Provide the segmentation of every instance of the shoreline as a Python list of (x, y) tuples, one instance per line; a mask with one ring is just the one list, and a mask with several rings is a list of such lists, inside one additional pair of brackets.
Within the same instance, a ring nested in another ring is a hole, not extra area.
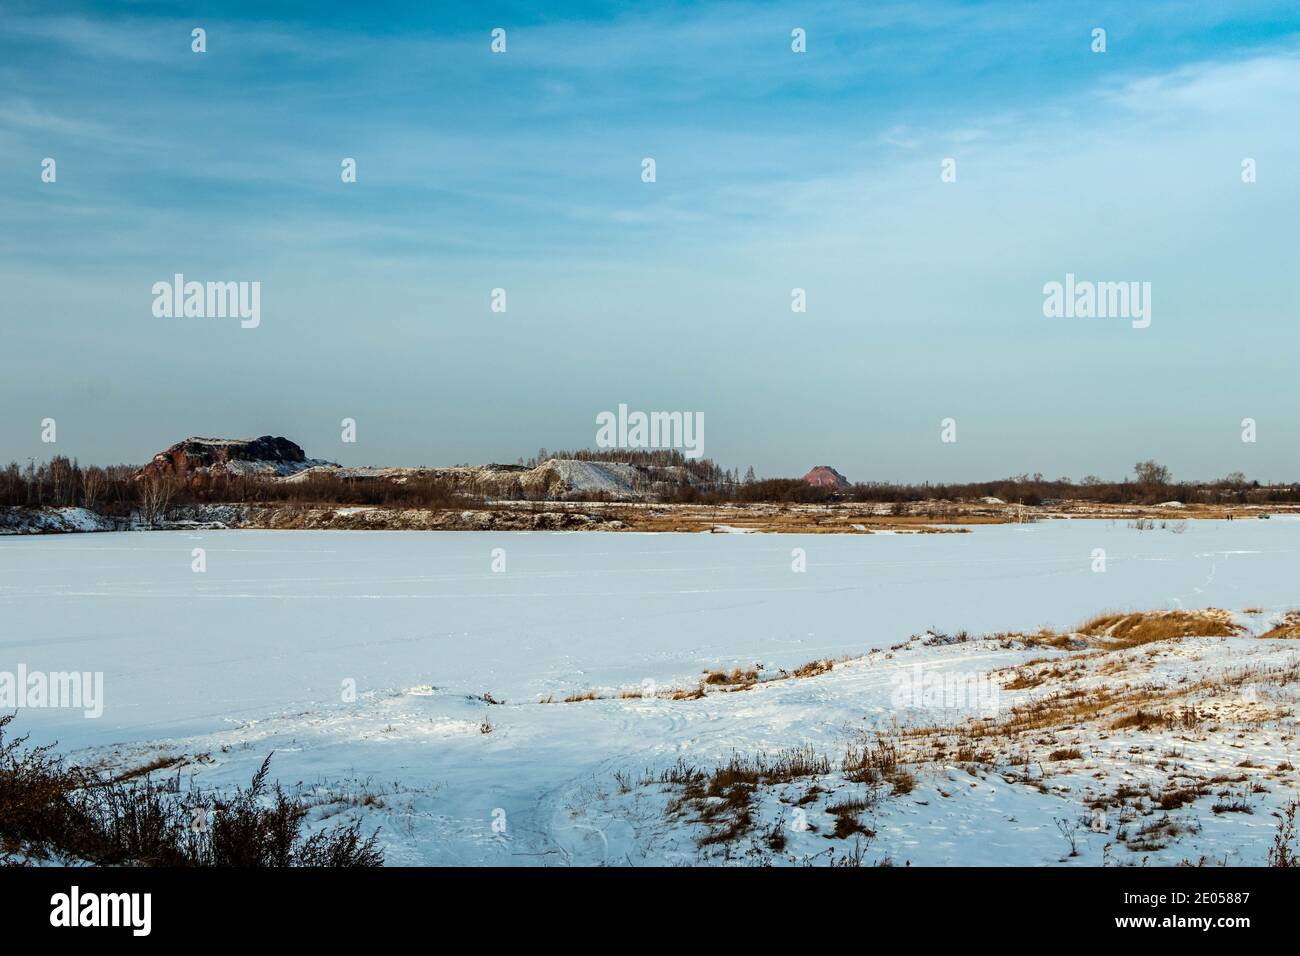
[(1259, 520), (1300, 514), (1300, 504), (1212, 506), (1198, 505), (1111, 505), (1071, 500), (1038, 506), (934, 500), (913, 503), (745, 504), (706, 505), (635, 502), (531, 501), (496, 501), (485, 507), (458, 509), (405, 508), (370, 505), (205, 504), (175, 508), (166, 520), (150, 526), (137, 516), (107, 516), (81, 507), (0, 508), (0, 535), (28, 535), (147, 530), (265, 530), (570, 531), (690, 533), (913, 534), (967, 533), (981, 526), (1060, 520), (1126, 521), (1144, 529), (1184, 530), (1188, 521), (1219, 520)]

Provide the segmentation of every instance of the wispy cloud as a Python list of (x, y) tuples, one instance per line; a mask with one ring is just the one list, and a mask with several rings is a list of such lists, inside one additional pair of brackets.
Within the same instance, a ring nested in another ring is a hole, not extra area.
[[(503, 383), (498, 405), (517, 402), (548, 444), (581, 445), (586, 434), (566, 429), (585, 390), (705, 392), (719, 423), (761, 416), (790, 432), (759, 470), (792, 470), (822, 442), (861, 431), (863, 405), (913, 396), (902, 416), (961, 406), (972, 416), (1010, 401), (989, 381), (1013, 381), (1083, 397), (1023, 410), (1023, 430), (1123, 427), (1138, 387), (1182, 387), (1159, 371), (1160, 353), (1208, 362), (1225, 347), (1229, 304), (1284, 346), (1300, 344), (1280, 315), (1300, 289), (1283, 257), (1300, 188), (1284, 161), (1300, 148), (1290, 114), (1300, 92), (1295, 10), (1265, 2), (1190, 10), (1178, 5), (948, 3), (782, 6), (756, 3), (504, 14), (510, 53), (490, 55), (486, 14), (431, 5), (403, 11), (324, 5), (308, 20), (266, 20), (256, 7), (232, 4), (219, 19), (158, 18), (83, 3), (52, 19), (31, 10), (8, 16), (0, 35), (0, 137), (7, 159), (0, 195), (7, 309), (24, 317), (8, 338), (32, 354), (0, 387), (18, 421), (76, 353), (110, 359), (123, 376), (153, 374), (219, 404), (218, 384), (188, 385), (166, 357), (190, 335), (204, 335), (204, 354), (230, 362), (229, 386), (260, 395), (257, 375), (274, 374), (305, 409), (339, 400), (312, 365), (352, 371), (350, 390), (383, 408), (383, 388), (426, 389), (419, 401), (470, 393), (486, 378)], [(1108, 333), (1036, 322), (1038, 288), (1069, 270), (1156, 278), (1160, 313), (1148, 342), (1117, 349)], [(179, 326), (154, 329), (137, 290), (174, 271), (264, 278), (269, 313), (257, 345)], [(1035, 466), (1010, 434), (959, 463), (964, 477)], [(771, 381), (816, 381), (827, 404), (809, 423)], [(543, 378), (539, 354), (566, 367), (580, 356), (592, 370), (569, 376), (563, 403)], [(509, 325), (483, 315), (484, 293), (501, 284), (513, 290)], [(647, 352), (646, 328), (668, 328), (690, 347), (657, 357)], [(96, 409), (108, 444), (134, 413), (122, 404)], [(488, 449), (502, 445), (500, 425), (484, 417), (467, 427)], [(887, 423), (875, 423), (874, 449), (909, 448)], [(798, 318), (787, 310), (790, 287), (807, 287), (811, 312)], [(1109, 29), (1110, 52), (1096, 57), (1086, 46), (1092, 25)], [(1243, 155), (1262, 163), (1253, 193), (1236, 176)], [(58, 186), (38, 182), (42, 156), (60, 160)], [(189, 53), (189, 30), (206, 26), (210, 53)], [(339, 182), (342, 157), (358, 159), (359, 183)], [(792, 27), (808, 29), (808, 54), (789, 52)], [(958, 183), (940, 184), (938, 163), (955, 157)], [(640, 160), (657, 158), (658, 182), (640, 182)], [(915, 477), (957, 464), (917, 459)], [(747, 457), (720, 428), (715, 449)], [(19, 427), (3, 424), (0, 440), (28, 441)], [(869, 474), (864, 450), (841, 467)], [(403, 460), (397, 438), (374, 459)], [(1097, 381), (1097, 367), (1142, 370)], [(458, 360), (426, 372), (451, 347)], [(1066, 437), (1046, 443), (1068, 458)]]

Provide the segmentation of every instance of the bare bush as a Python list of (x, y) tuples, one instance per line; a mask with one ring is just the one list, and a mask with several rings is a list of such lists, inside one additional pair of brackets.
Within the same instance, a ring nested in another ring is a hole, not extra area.
[(48, 747), (30, 747), (26, 736), (5, 738), (13, 714), (0, 717), (0, 864), (47, 862), (117, 865), (220, 867), (372, 867), (384, 862), (375, 834), (362, 839), (359, 820), (312, 833), (304, 832), (308, 808), (277, 785), (268, 786), (270, 755), (263, 763), (248, 786), (228, 794), (195, 790), (181, 793), (178, 777), (159, 783), (149, 771), (110, 778), (67, 764)]

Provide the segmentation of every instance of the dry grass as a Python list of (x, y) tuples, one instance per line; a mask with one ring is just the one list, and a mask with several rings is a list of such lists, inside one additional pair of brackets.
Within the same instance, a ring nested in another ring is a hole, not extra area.
[(309, 835), (303, 833), (309, 806), (269, 782), (270, 756), (265, 759), (248, 788), (225, 793), (180, 790), (179, 777), (157, 783), (147, 770), (107, 776), (64, 763), (49, 747), (28, 747), (26, 737), (5, 738), (14, 715), (0, 716), (0, 865), (40, 862), (171, 867), (369, 867), (383, 864), (375, 835), (362, 840), (359, 821)]
[[(1101, 731), (1101, 741), (1129, 732), (1203, 736), (1217, 733), (1234, 746), (1252, 730), (1293, 716), (1280, 699), (1260, 694), (1266, 686), (1285, 687), (1300, 682), (1300, 664), (1251, 661), (1240, 667), (1170, 681), (1147, 675), (1153, 658), (1183, 652), (1163, 645), (1185, 635), (1223, 637), (1243, 633), (1224, 611), (1102, 615), (1085, 624), (1086, 641), (1070, 656), (1035, 660), (1001, 670), (1004, 688), (1046, 688), (990, 718), (969, 718), (956, 724), (910, 727), (895, 732), (897, 743), (875, 748), (859, 745), (846, 763), (845, 772), (863, 780), (882, 779), (890, 765), (942, 764), (963, 766), (975, 776), (990, 768), (1007, 780), (1049, 792), (1048, 775), (1072, 772), (1060, 763), (1083, 759), (1084, 751), (1076, 745), (1080, 731)], [(1131, 838), (1123, 824), (1116, 839), (1135, 852), (1161, 850), (1181, 834), (1197, 829), (1195, 821), (1168, 817), (1215, 792), (1219, 797), (1210, 810), (1217, 814), (1252, 813), (1249, 795), (1263, 791), (1260, 779), (1241, 773), (1215, 775), (1187, 769), (1176, 749), (1157, 760), (1143, 759), (1147, 749), (1138, 739), (1123, 751), (1166, 777), (1162, 785), (1122, 786), (1114, 793), (1090, 797), (1092, 807), (1123, 807), (1122, 822), (1159, 813)], [(1105, 761), (1088, 776), (1106, 780)], [(1289, 763), (1268, 775), (1278, 778), (1292, 769)], [(1238, 760), (1238, 767), (1253, 767), (1249, 760)]]
[(871, 838), (876, 835), (875, 831), (867, 827), (862, 821), (857, 810), (851, 808), (851, 804), (842, 803), (828, 806), (827, 810), (835, 819), (835, 825), (830, 835), (836, 839), (845, 839), (856, 834)]
[(714, 686), (747, 687), (751, 686), (758, 681), (759, 673), (758, 668), (744, 668), (736, 667), (732, 671), (716, 670), (706, 671), (701, 681), (705, 685)]
[(1109, 727), (1116, 730), (1130, 728), (1145, 731), (1164, 725), (1164, 721), (1161, 714), (1139, 707), (1139, 708), (1111, 722)]
[(1079, 760), (1083, 759), (1083, 753), (1077, 748), (1054, 749), (1047, 758), (1052, 761)]
[[(1221, 649), (1176, 646), (1178, 638), (1230, 637), (1245, 633), (1225, 611), (1126, 612), (1098, 615), (1073, 633), (999, 634), (977, 640), (1009, 650), (1041, 646), (1060, 651), (992, 672), (1008, 690), (1040, 688), (989, 716), (973, 716), (948, 724), (897, 726), (863, 735), (847, 747), (836, 776), (795, 794), (777, 795), (781, 802), (799, 807), (830, 800), (823, 808), (836, 822), (824, 835), (831, 838), (875, 836), (859, 815), (884, 793), (898, 796), (912, 792), (922, 767), (960, 768), (978, 780), (990, 773), (1055, 796), (1081, 785), (1083, 806), (1119, 810), (1118, 843), (1137, 853), (1162, 849), (1183, 834), (1196, 831), (1195, 811), (1181, 813), (1204, 799), (1201, 809), (1219, 814), (1250, 813), (1252, 794), (1263, 792), (1264, 777), (1289, 787), (1290, 761), (1271, 769), (1233, 757), (1238, 767), (1265, 772), (1248, 776), (1241, 769), (1219, 774), (1189, 766), (1176, 741), (1220, 740), (1238, 750), (1249, 746), (1248, 735), (1293, 716), (1278, 689), (1300, 682), (1300, 662), (1252, 654), (1239, 666), (1192, 672), (1173, 681), (1154, 663), (1161, 658), (1223, 654)], [(734, 760), (716, 771), (677, 774), (684, 793), (671, 804), (674, 813), (689, 811), (710, 829), (698, 844), (730, 847), (737, 838), (755, 828), (760, 788), (794, 779), (798, 773), (825, 774), (824, 761), (815, 768), (776, 773), (764, 760)], [(820, 676), (835, 666), (829, 660), (816, 661), (766, 680)], [(1116, 760), (1153, 778), (1109, 787)], [(787, 845), (783, 826), (775, 824), (763, 839), (770, 849)], [(834, 793), (845, 784), (865, 785), (868, 800)], [(733, 682), (734, 670), (723, 684), (700, 686), (723, 692), (743, 686)], [(892, 649), (895, 653), (925, 642), (918, 636)], [(957, 640), (938, 635), (935, 644)]]
[(1046, 673), (1027, 667), (1015, 669), (1013, 678), (1002, 683), (1003, 688), (1009, 690), (1016, 690), (1031, 689), (1042, 684), (1046, 678)]
[[(992, 718), (972, 718), (956, 726), (912, 726), (901, 731), (903, 740), (943, 742), (943, 749), (931, 750), (930, 756), (956, 751), (959, 763), (980, 763), (989, 744), (1012, 744), (1027, 737), (1088, 726), (1116, 729), (1195, 731), (1208, 721), (1256, 724), (1283, 716), (1281, 709), (1266, 703), (1242, 704), (1243, 691), (1268, 685), (1283, 686), (1300, 680), (1300, 666), (1291, 663), (1280, 666), (1257, 665), (1173, 684), (1140, 679), (1150, 655), (1160, 653), (1158, 645), (1181, 636), (1229, 636), (1242, 632), (1222, 610), (1200, 612), (1156, 612), (1101, 615), (1085, 624), (1086, 643), (1068, 657), (1039, 659), (994, 672), (1007, 690), (1051, 687), (1050, 691), (1022, 700)], [(1020, 639), (1008, 634), (993, 638), (1015, 645)], [(1103, 684), (1094, 681), (1099, 675), (1107, 678)]]
[(1234, 623), (1226, 612), (1216, 609), (1208, 609), (1200, 611), (1160, 611), (1109, 613), (1096, 616), (1079, 627), (1078, 632), (1090, 638), (1105, 638), (1111, 648), (1128, 648), (1155, 642), (1187, 637), (1233, 637), (1245, 633), (1245, 629)]
[(995, 639), (1020, 643), (1032, 647), (1046, 647), (1059, 650), (1078, 650), (1088, 645), (1075, 635), (1043, 629), (1033, 634), (1002, 634), (994, 635)]
[(189, 760), (182, 756), (161, 756), (146, 763), (119, 773), (111, 777), (112, 783), (123, 783), (140, 778), (145, 778), (154, 773), (188, 764)]
[(1276, 639), (1300, 639), (1300, 612), (1292, 611), (1286, 614), (1282, 621), (1267, 632), (1261, 635), (1261, 638)]
[(1165, 848), (1171, 842), (1183, 834), (1199, 832), (1199, 826), (1193, 823), (1176, 820), (1166, 813), (1159, 818), (1149, 821), (1137, 830), (1135, 838), (1125, 842), (1126, 847), (1132, 852), (1154, 852)]
[[(754, 756), (733, 755), (727, 763), (710, 771), (702, 771), (680, 760), (657, 777), (657, 782), (679, 788), (682, 792), (668, 803), (668, 815), (693, 814), (695, 821), (709, 828), (697, 841), (699, 847), (731, 843), (754, 827), (752, 797), (759, 787), (789, 783), (800, 779), (830, 774), (830, 761), (808, 747), (780, 751), (774, 758), (761, 753)], [(774, 833), (769, 833), (769, 842), (785, 842)]]
[[(658, 504), (648, 507), (619, 509), (618, 515), (626, 530), (645, 532), (714, 532), (723, 526), (739, 528), (752, 532), (816, 534), (865, 534), (883, 530), (907, 533), (966, 533), (970, 529), (953, 525), (999, 525), (1015, 518), (1007, 516), (971, 513), (962, 509), (910, 515), (878, 514), (871, 506), (859, 507), (848, 505), (751, 503), (747, 504), (709, 505)], [(583, 504), (584, 510), (591, 513), (601, 510), (599, 505)]]
[(791, 672), (793, 677), (798, 678), (806, 678), (815, 677), (833, 670), (834, 665), (834, 661), (830, 658), (823, 660), (817, 660), (811, 661), (802, 665)]
[(1279, 822), (1273, 843), (1268, 854), (1268, 866), (1278, 868), (1291, 868), (1300, 867), (1300, 859), (1294, 845), (1297, 840), (1297, 834), (1295, 818), (1300, 803), (1292, 799), (1279, 814)]
[(888, 783), (895, 795), (910, 793), (916, 786), (916, 777), (903, 766), (907, 762), (920, 762), (937, 759), (937, 754), (905, 756), (897, 741), (885, 736), (877, 736), (873, 738), (865, 738), (848, 746), (841, 763), (841, 769), (846, 779), (858, 783), (864, 783), (872, 786)]
[[(641, 688), (633, 687), (625, 688), (615, 693), (603, 693), (593, 689), (572, 692), (563, 698), (564, 703), (619, 699), (623, 700), (654, 699), (678, 701), (698, 700), (713, 692), (728, 693), (746, 691), (765, 684), (797, 678), (814, 678), (833, 670), (837, 661), (828, 658), (823, 660), (814, 660), (799, 666), (792, 671), (782, 671), (764, 676), (759, 665), (705, 671), (698, 685), (693, 687), (663, 689), (652, 695), (647, 695)], [(539, 697), (539, 703), (547, 704), (556, 702), (553, 693)]]

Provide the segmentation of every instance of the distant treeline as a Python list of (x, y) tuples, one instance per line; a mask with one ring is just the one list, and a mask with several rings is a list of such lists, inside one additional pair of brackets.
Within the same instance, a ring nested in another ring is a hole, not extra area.
[(0, 472), (0, 506), (41, 507), (83, 507), (107, 516), (126, 517), (134, 513), (158, 518), (173, 507), (203, 503), (261, 503), (359, 505), (438, 509), (481, 506), (481, 499), (457, 490), (450, 483), (432, 476), (409, 476), (402, 482), (312, 474), (291, 483), (254, 476), (207, 476), (191, 481), (181, 477), (150, 475), (136, 479), (134, 466), (83, 467), (75, 460), (57, 457), (44, 464), (30, 463), (24, 468), (13, 462)]
[[(738, 473), (721, 467), (707, 458), (689, 459), (679, 449), (616, 449), (547, 450), (543, 446), (532, 459), (519, 458), (517, 465), (532, 468), (552, 459), (621, 463), (626, 463), (646, 468), (661, 469), (682, 469), (692, 482), (718, 486), (735, 485), (742, 481)], [(752, 466), (748, 474), (749, 480), (754, 479)]]
[(1077, 482), (1067, 478), (1046, 479), (1041, 473), (980, 482), (956, 483), (911, 483), (865, 482), (838, 489), (810, 485), (799, 479), (782, 478), (745, 481), (731, 488), (680, 488), (672, 501), (708, 503), (727, 501), (809, 503), (835, 501), (906, 504), (934, 500), (967, 501), (995, 498), (1008, 503), (1036, 506), (1066, 500), (1112, 504), (1148, 505), (1175, 500), (1188, 504), (1267, 504), (1300, 502), (1300, 485), (1262, 485), (1237, 472), (1215, 481), (1174, 481), (1168, 469), (1151, 460), (1136, 464), (1134, 480), (1108, 481), (1090, 475)]
[(56, 457), (47, 463), (37, 464), (31, 461), (25, 469), (13, 462), (0, 472), (0, 506), (38, 507), (47, 506), (59, 507), (78, 506), (104, 514), (128, 515), (139, 506), (139, 487), (131, 482), (132, 466), (82, 467), (75, 461), (62, 457)]
[(1008, 503), (1035, 506), (1067, 500), (1112, 504), (1149, 505), (1174, 500), (1187, 504), (1267, 504), (1300, 502), (1300, 485), (1265, 486), (1249, 481), (1182, 482), (1154, 485), (1131, 482), (1048, 480), (1033, 476), (1019, 476), (985, 482), (900, 484), (880, 482), (856, 483), (840, 490), (809, 485), (799, 479), (765, 479), (722, 492), (709, 489), (680, 488), (672, 500), (685, 503), (744, 502), (809, 503), (837, 501), (905, 504), (932, 500), (975, 501), (984, 498), (995, 498)]
[[(1069, 499), (1111, 504), (1148, 505), (1173, 500), (1189, 504), (1267, 504), (1300, 502), (1300, 485), (1259, 485), (1238, 472), (1213, 482), (1174, 482), (1167, 468), (1150, 461), (1137, 464), (1134, 479), (1117, 482), (1088, 477), (1077, 482), (1063, 478), (1050, 481), (1039, 474), (972, 483), (857, 483), (841, 489), (812, 486), (797, 478), (756, 479), (751, 466), (743, 477), (707, 459), (688, 460), (676, 450), (546, 452), (544, 448), (530, 464), (555, 458), (631, 463), (655, 470), (656, 498), (669, 503), (814, 503), (835, 501), (906, 504), (930, 500), (971, 501), (993, 497), (1008, 503), (1035, 506)], [(484, 495), (437, 476), (413, 474), (396, 481), (379, 478), (312, 474), (291, 482), (254, 476), (133, 477), (136, 469), (128, 465), (81, 467), (77, 461), (57, 456), (47, 463), (11, 464), (0, 471), (0, 506), (41, 507), (80, 506), (107, 516), (160, 517), (173, 507), (202, 503), (281, 503), (291, 505), (366, 505), (400, 508), (480, 508), (486, 505)]]

